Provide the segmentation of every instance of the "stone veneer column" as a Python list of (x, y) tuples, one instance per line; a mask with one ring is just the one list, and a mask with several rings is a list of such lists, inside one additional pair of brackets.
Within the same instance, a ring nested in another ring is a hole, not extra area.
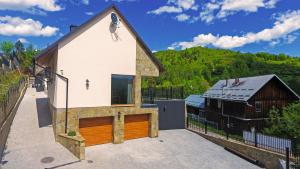
[(113, 122), (113, 142), (114, 144), (118, 144), (124, 142), (124, 113), (120, 112), (121, 113), (115, 112), (115, 114)]
[(134, 101), (135, 99), (135, 107), (136, 107), (140, 108), (141, 106), (141, 75), (139, 71), (137, 71), (136, 74), (134, 82), (135, 90), (134, 94), (135, 98)]
[(149, 123), (150, 127), (149, 125), (150, 131), (150, 136), (151, 138), (156, 137), (158, 137), (158, 111), (153, 111), (150, 115), (150, 121)]

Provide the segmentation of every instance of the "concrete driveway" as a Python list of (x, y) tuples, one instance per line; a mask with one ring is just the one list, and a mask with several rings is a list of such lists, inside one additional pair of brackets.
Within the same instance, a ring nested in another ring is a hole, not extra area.
[(20, 105), (18, 109), (11, 128), (7, 142), (6, 149), (4, 152), (4, 156), (1, 162), (0, 168), (7, 169), (38, 169), (50, 167), (57, 165), (74, 162), (78, 161), (76, 157), (67, 150), (61, 145), (55, 142), (54, 138), (53, 129), (51, 123), (51, 116), (47, 105), (47, 101), (46, 96), (44, 92), (38, 92), (33, 88), (28, 88)]
[(90, 168), (113, 169), (254, 169), (258, 167), (228, 152), (221, 147), (210, 142), (196, 134), (186, 130), (167, 130), (163, 131), (160, 131), (158, 138), (150, 139), (152, 138), (145, 138), (127, 141), (122, 144), (115, 145), (113, 144), (105, 144), (86, 148), (86, 156), (90, 163), (86, 162), (73, 164), (70, 168)]
[(29, 88), (26, 93), (19, 107), (10, 132), (4, 158), (1, 163), (2, 169), (18, 169), (20, 168), (29, 169), (55, 168), (80, 169), (171, 169), (250, 169), (259, 168), (254, 165), (228, 152), (221, 147), (210, 142), (196, 134), (186, 130), (173, 130), (159, 131), (159, 138), (145, 138), (127, 141), (122, 144), (106, 144), (89, 147), (86, 148), (86, 160), (78, 161), (69, 151), (59, 144), (54, 141), (51, 119), (44, 93), (35, 91), (35, 89)]

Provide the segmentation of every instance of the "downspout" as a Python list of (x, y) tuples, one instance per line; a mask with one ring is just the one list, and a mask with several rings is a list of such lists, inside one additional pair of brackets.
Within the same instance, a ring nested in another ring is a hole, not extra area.
[[(65, 133), (67, 133), (68, 119), (68, 93), (69, 83), (69, 79), (66, 77), (56, 73), (57, 72), (49, 72), (52, 73), (60, 78), (61, 78), (66, 81), (66, 100), (65, 111), (66, 109), (65, 114)], [(33, 61), (33, 76), (37, 78), (35, 74), (36, 68), (36, 66), (40, 67), (44, 69), (45, 69), (47, 68), (43, 66), (38, 64), (34, 58)], [(45, 81), (44, 79), (40, 79), (40, 80)]]
[(67, 133), (68, 119), (68, 89), (69, 83), (68, 78), (65, 77), (66, 81), (66, 106), (65, 119), (66, 119), (65, 122), (65, 133)]

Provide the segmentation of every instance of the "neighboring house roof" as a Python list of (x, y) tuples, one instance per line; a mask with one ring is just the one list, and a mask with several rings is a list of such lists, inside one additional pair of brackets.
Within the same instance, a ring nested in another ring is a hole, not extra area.
[(205, 108), (205, 99), (206, 98), (202, 97), (202, 95), (192, 95), (188, 96), (185, 100), (186, 102), (186, 106), (187, 105), (198, 108), (203, 109)]
[(137, 40), (142, 46), (148, 54), (150, 57), (150, 58), (155, 64), (158, 68), (160, 72), (164, 70), (162, 65), (161, 64), (153, 54), (152, 52), (145, 43), (142, 39), (130, 24), (122, 14), (118, 8), (113, 4), (112, 5), (108, 7), (104, 10), (93, 17), (81, 25), (77, 27), (74, 31), (69, 32), (69, 33), (62, 37), (52, 44), (45, 49), (38, 55), (35, 58), (36, 60), (42, 57), (48, 53), (57, 49), (58, 48), (58, 44), (74, 34), (78, 33), (88, 25), (101, 16), (106, 13), (110, 10), (113, 9), (118, 13), (122, 20), (123, 21), (127, 24), (129, 28), (133, 33), (136, 36)]
[(221, 80), (219, 81), (212, 87), (206, 92), (203, 95), (203, 97), (208, 98), (236, 101), (241, 101), (246, 102), (253, 96), (265, 85), (272, 79), (275, 78), (277, 79), (290, 91), (299, 99), (300, 99), (298, 95), (288, 86), (277, 76), (274, 74), (270, 74), (272, 75), (267, 75), (251, 77), (239, 78), (239, 83), (237, 84), (235, 83), (235, 79), (228, 79), (226, 87), (226, 80)]

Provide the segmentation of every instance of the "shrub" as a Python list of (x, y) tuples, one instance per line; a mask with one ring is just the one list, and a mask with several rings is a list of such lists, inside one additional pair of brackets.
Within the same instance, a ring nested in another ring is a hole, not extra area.
[(69, 131), (67, 135), (70, 136), (76, 136), (76, 132), (74, 131)]

